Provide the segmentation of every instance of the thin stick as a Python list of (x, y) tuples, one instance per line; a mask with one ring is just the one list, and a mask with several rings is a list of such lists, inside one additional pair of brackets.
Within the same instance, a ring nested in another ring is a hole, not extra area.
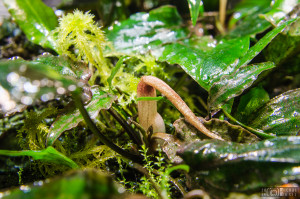
[(80, 94), (75, 91), (75, 92), (72, 93), (72, 96), (75, 102), (76, 107), (78, 108), (84, 119), (88, 127), (93, 133), (99, 137), (102, 143), (103, 143), (113, 150), (126, 158), (135, 162), (142, 162), (142, 157), (138, 155), (133, 154), (124, 150), (118, 146), (116, 145), (104, 136), (98, 129), (90, 117), (83, 104), (80, 97)]
[(115, 111), (113, 107), (110, 107), (108, 110), (108, 111), (120, 124), (125, 130), (128, 134), (131, 139), (138, 145), (139, 145), (139, 146), (143, 144), (139, 133), (135, 132), (133, 128), (128, 124), (124, 118), (120, 116), (116, 110)]
[(154, 88), (158, 90), (169, 99), (174, 106), (183, 114), (187, 121), (191, 124), (201, 132), (211, 138), (216, 139), (223, 140), (222, 138), (217, 135), (214, 134), (207, 129), (195, 115), (181, 98), (174, 90), (163, 81), (158, 78), (151, 76), (143, 76), (140, 81), (140, 83), (143, 83)]
[(225, 25), (226, 10), (227, 0), (220, 0), (219, 3), (220, 3), (219, 6), (219, 17), (220, 23), (223, 29), (224, 29)]

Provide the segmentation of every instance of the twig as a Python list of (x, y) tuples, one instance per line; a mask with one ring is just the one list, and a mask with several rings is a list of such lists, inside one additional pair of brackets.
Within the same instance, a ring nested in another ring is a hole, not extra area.
[(99, 131), (94, 123), (90, 117), (83, 104), (81, 100), (80, 94), (78, 91), (74, 91), (72, 94), (72, 96), (75, 102), (76, 107), (78, 108), (84, 119), (89, 129), (96, 135), (100, 138), (103, 143), (113, 150), (126, 158), (135, 162), (142, 162), (142, 156), (134, 154), (131, 153), (124, 150), (118, 146), (116, 145), (108, 139)]
[(128, 134), (131, 139), (138, 145), (141, 146), (143, 144), (139, 133), (135, 132), (133, 128), (123, 119), (113, 107), (110, 107), (108, 110), (109, 113), (118, 121)]

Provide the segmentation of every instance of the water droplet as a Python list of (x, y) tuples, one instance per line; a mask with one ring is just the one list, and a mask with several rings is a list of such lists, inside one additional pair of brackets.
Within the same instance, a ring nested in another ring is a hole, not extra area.
[(21, 103), (25, 104), (26, 105), (31, 105), (33, 103), (33, 99), (31, 97), (27, 96), (22, 96), (21, 99)]
[(267, 139), (264, 143), (265, 146), (268, 147), (275, 145), (274, 144), (274, 143), (268, 140)]
[(61, 87), (57, 88), (57, 90), (56, 90), (58, 94), (62, 95), (65, 94), (66, 90), (64, 89), (66, 88)]
[(24, 86), (24, 91), (28, 93), (35, 93), (39, 91), (39, 87), (35, 85), (34, 86), (31, 82), (27, 81), (26, 83), (25, 81), (23, 88)]
[(16, 85), (16, 84), (19, 80), (19, 76), (20, 78), (19, 74), (15, 73), (16, 72), (12, 72), (8, 74), (7, 77), (7, 81), (12, 85)]
[(43, 181), (39, 180), (41, 181), (37, 181), (32, 184), (35, 186), (42, 186), (43, 185)]
[(21, 190), (25, 193), (30, 191), (31, 190), (29, 186), (25, 185), (21, 185), (20, 187), (20, 191)]
[(69, 87), (68, 85), (68, 90), (71, 91), (71, 92), (76, 90), (76, 86), (74, 85), (70, 85)]
[(22, 73), (26, 72), (27, 68), (28, 67), (24, 64), (19, 67), (19, 71)]

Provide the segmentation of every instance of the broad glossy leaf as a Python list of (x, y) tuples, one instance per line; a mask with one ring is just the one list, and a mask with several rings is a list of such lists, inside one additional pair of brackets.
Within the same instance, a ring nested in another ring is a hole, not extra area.
[[(212, 132), (222, 137), (224, 140), (233, 142), (242, 143), (251, 143), (256, 142), (260, 139), (257, 136), (251, 133), (245, 129), (237, 125), (230, 124), (230, 123), (226, 121), (213, 118), (214, 119), (212, 119), (208, 121), (204, 121), (204, 126)], [(173, 124), (176, 130), (176, 136), (181, 140), (185, 142), (185, 144), (188, 144), (197, 140), (202, 140), (207, 138), (204, 134), (200, 132), (194, 127), (188, 123), (183, 119), (178, 119)]]
[[(51, 126), (50, 129), (50, 133), (48, 134), (47, 141), (47, 145), (52, 145), (59, 136), (65, 131), (73, 128), (77, 126), (80, 122), (84, 120), (84, 119), (77, 108), (73, 111), (65, 114), (58, 117)], [(98, 86), (94, 86), (93, 88), (92, 86), (92, 98), (90, 102), (85, 107), (89, 114), (92, 119), (96, 118), (101, 110), (110, 108), (110, 107), (115, 99), (115, 97), (105, 92), (101, 91), (99, 87)]]
[(1, 74), (0, 79), (0, 90), (1, 94), (0, 107), (0, 112), (4, 114), (5, 113), (15, 108), (19, 104), (31, 105), (39, 99), (43, 101), (47, 101), (53, 99), (57, 96), (64, 95), (68, 92), (76, 89), (78, 80), (70, 77), (61, 75), (61, 74), (48, 65), (40, 63), (36, 61), (27, 61), (19, 59), (13, 60), (2, 60), (0, 63), (0, 70)]
[(195, 26), (197, 22), (197, 19), (199, 14), (204, 12), (203, 4), (202, 0), (188, 0), (189, 8), (192, 21), (193, 25)]
[(23, 199), (27, 198), (34, 199), (51, 199), (55, 198), (60, 199), (66, 198), (70, 199), (81, 198), (96, 198), (98, 199), (115, 198), (125, 199), (125, 195), (123, 198), (119, 191), (121, 187), (115, 183), (110, 177), (96, 170), (88, 169), (80, 170), (69, 172), (58, 177), (41, 181), (36, 182), (30, 185), (21, 185), (21, 187), (5, 190), (0, 193), (3, 199)]
[(276, 97), (272, 99), (262, 107), (259, 109), (257, 113), (253, 114), (251, 118), (249, 118), (249, 126), (262, 130), (267, 133), (272, 133), (278, 135), (299, 135), (300, 127), (300, 89), (294, 89), (296, 90), (291, 90)]
[(131, 15), (129, 19), (118, 23), (109, 28), (106, 32), (106, 35), (109, 41), (112, 42), (114, 49), (119, 52), (126, 53), (138, 52), (143, 54), (152, 49), (159, 48), (162, 44), (175, 42), (176, 41), (187, 36), (187, 29), (180, 27), (182, 20), (175, 7), (168, 6), (164, 6), (159, 8), (152, 10), (148, 13), (138, 13)]
[(274, 63), (270, 62), (265, 62), (267, 63), (262, 63), (254, 65), (250, 65), (241, 67), (238, 71), (229, 75), (225, 75), (221, 77), (221, 78), (218, 82), (214, 83), (210, 90), (209, 91), (209, 100), (208, 98), (210, 110), (213, 110), (221, 108), (224, 103), (233, 98), (239, 95), (246, 89), (251, 86), (253, 82), (257, 79), (257, 77), (261, 72), (275, 67)]
[(54, 12), (51, 8), (47, 6), (40, 0), (3, 0), (4, 3), (8, 10), (26, 35), (28, 39), (35, 43), (47, 48), (55, 49), (55, 45), (53, 40), (50, 34), (51, 30), (55, 29), (58, 24), (57, 22), (57, 18)]
[(158, 57), (158, 61), (166, 61), (171, 64), (178, 64), (205, 89), (209, 90), (213, 83), (218, 81), (219, 78), (223, 75), (229, 74), (236, 70), (236, 65), (238, 58), (244, 55), (247, 51), (249, 47), (249, 40), (248, 36), (243, 38), (236, 39), (230, 40), (225, 40), (218, 43), (220, 44), (210, 44), (216, 47), (208, 51), (204, 52), (200, 50), (184, 45), (177, 43), (166, 45), (163, 49), (162, 55)]
[(29, 150), (17, 151), (4, 150), (0, 150), (0, 155), (11, 156), (31, 156), (33, 159), (47, 162), (52, 163), (59, 164), (63, 165), (68, 166), (74, 169), (79, 167), (76, 163), (52, 147), (50, 146), (46, 148), (46, 149), (38, 151)]
[(217, 140), (210, 140), (194, 142), (185, 147), (181, 155), (185, 162), (193, 169), (191, 175), (193, 180), (194, 188), (202, 187), (213, 195), (223, 198), (230, 192), (244, 192), (251, 193), (259, 191), (263, 187), (270, 187), (283, 184), (290, 182), (300, 182), (299, 168), (300, 162), (300, 137), (293, 136), (287, 137), (279, 137), (274, 139), (266, 140), (250, 144), (244, 144), (224, 142)]
[(250, 114), (254, 112), (259, 108), (270, 100), (269, 95), (262, 87), (254, 87), (247, 93), (241, 97), (235, 116), (236, 119), (242, 123), (248, 121), (249, 118), (248, 118)]

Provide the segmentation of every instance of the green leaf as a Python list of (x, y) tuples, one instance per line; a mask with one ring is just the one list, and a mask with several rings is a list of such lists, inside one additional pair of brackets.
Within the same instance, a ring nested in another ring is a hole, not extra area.
[[(50, 129), (50, 133), (48, 134), (47, 141), (47, 145), (52, 145), (59, 136), (65, 131), (71, 129), (75, 127), (81, 122), (84, 120), (84, 119), (77, 108), (73, 111), (65, 114), (58, 117), (52, 125), (51, 125)], [(93, 92), (92, 98), (88, 105), (84, 106), (92, 119), (95, 119), (98, 115), (101, 109), (109, 109), (115, 99), (115, 97), (105, 92), (100, 90), (99, 86), (96, 86), (92, 87), (92, 94)]]
[[(295, 13), (296, 13), (299, 11), (299, 7), (296, 6), (300, 3), (300, 1), (298, 0), (293, 1), (287, 0), (276, 0), (273, 5), (271, 10), (268, 12), (263, 14), (264, 18), (274, 25), (278, 25), (285, 17), (286, 19), (290, 17)], [(294, 13), (293, 12), (294, 9)], [(294, 18), (293, 16), (292, 18)]]
[(160, 61), (166, 61), (171, 64), (178, 64), (194, 79), (201, 85), (204, 89), (209, 90), (213, 83), (217, 82), (220, 77), (224, 75), (228, 74), (236, 70), (236, 63), (239, 57), (243, 56), (244, 53), (246, 53), (249, 47), (249, 37), (240, 38), (238, 39), (220, 41), (218, 45), (214, 44), (215, 48), (213, 48), (209, 51), (204, 52), (201, 50), (196, 49), (180, 44), (176, 43), (168, 45), (164, 47), (162, 55), (157, 59)]
[[(257, 0), (243, 0), (238, 3), (233, 10), (234, 12), (228, 23), (229, 29), (233, 29), (237, 22), (241, 22), (234, 28), (238, 29), (231, 34), (237, 36), (245, 35), (243, 36), (256, 33), (255, 28), (260, 28), (261, 25), (257, 25), (263, 20), (257, 21), (258, 15), (259, 14), (263, 13), (267, 10), (271, 10), (270, 9), (271, 0), (263, 0), (265, 1)], [(247, 29), (242, 29), (242, 25), (243, 26), (247, 26), (250, 22), (251, 24), (253, 20), (255, 22), (257, 26), (250, 26), (249, 25)], [(250, 32), (249, 29), (253, 29)], [(242, 32), (238, 32), (238, 30), (240, 31), (242, 30)]]
[(188, 0), (189, 8), (192, 21), (193, 25), (195, 26), (197, 22), (197, 19), (199, 14), (204, 12), (203, 4), (202, 0)]
[(2, 199), (41, 199), (39, 198), (47, 199), (51, 199), (55, 198), (60, 199), (67, 198), (71, 199), (80, 198), (97, 198), (101, 199), (108, 198), (123, 198), (119, 191), (117, 191), (121, 189), (121, 186), (114, 182), (109, 176), (102, 173), (94, 169), (87, 169), (83, 170), (78, 170), (70, 172), (54, 178), (47, 179), (43, 181), (39, 181), (30, 185), (21, 185), (21, 187), (16, 188), (12, 188), (1, 193), (3, 195)]
[(265, 13), (273, 9), (269, 6), (271, 5), (271, 0), (243, 0), (234, 8), (234, 12), (231, 19), (230, 20), (228, 25), (230, 30), (225, 37), (228, 38), (235, 38), (247, 36), (254, 36), (258, 33), (260, 33), (264, 31), (272, 25), (270, 23), (259, 15)]
[(278, 136), (283, 135), (298, 135), (300, 128), (300, 89), (294, 89), (296, 90), (291, 90), (276, 97), (272, 99), (262, 107), (255, 113), (253, 113), (251, 118), (248, 118), (248, 125), (254, 128), (260, 129), (267, 133), (272, 133), (278, 135)]
[(50, 54), (45, 54), (39, 57), (34, 61), (51, 66), (51, 68), (58, 72), (63, 76), (68, 76), (66, 77), (74, 78), (79, 80), (83, 80), (86, 84), (89, 79), (91, 75), (91, 73), (87, 65), (82, 62), (76, 62), (70, 59), (69, 57), (65, 56), (54, 56)]
[(237, 120), (243, 123), (247, 121), (249, 116), (259, 108), (270, 100), (269, 95), (262, 87), (254, 87), (247, 93), (241, 97), (235, 116)]
[(21, 28), (24, 32), (29, 40), (36, 44), (40, 45), (47, 48), (55, 49), (55, 45), (53, 39), (50, 34), (51, 30), (54, 30), (58, 24), (57, 22), (57, 18), (53, 10), (47, 6), (40, 0), (2, 0), (10, 13)]
[(219, 81), (214, 84), (213, 85), (209, 91), (209, 100), (208, 98), (210, 110), (213, 110), (221, 108), (226, 102), (235, 97), (239, 95), (246, 89), (251, 86), (254, 81), (255, 81), (257, 77), (261, 72), (275, 67), (274, 63), (270, 62), (265, 62), (267, 63), (262, 63), (254, 65), (250, 65), (242, 67), (237, 71), (234, 73), (229, 74), (231, 75), (224, 75)]
[(253, 46), (249, 49), (245, 55), (241, 58), (238, 64), (238, 67), (248, 64), (255, 56), (259, 53), (273, 40), (275, 36), (281, 32), (289, 25), (297, 19), (292, 19), (285, 22), (271, 31), (269, 32), (262, 38)]
[(64, 95), (68, 92), (76, 89), (78, 80), (75, 79), (69, 76), (64, 76), (50, 66), (45, 64), (40, 63), (37, 61), (27, 61), (19, 59), (13, 60), (4, 60), (0, 61), (0, 70), (1, 74), (0, 79), (0, 88), (1, 96), (6, 100), (1, 100), (0, 103), (1, 107), (0, 112), (5, 113), (15, 108), (19, 104), (31, 105), (39, 99), (43, 101), (47, 101), (53, 99), (57, 96)]
[(152, 10), (148, 13), (138, 13), (130, 16), (130, 18), (114, 25), (107, 30), (106, 31), (106, 35), (109, 41), (112, 42), (114, 49), (119, 52), (126, 53), (138, 52), (143, 54), (150, 50), (157, 48), (166, 43), (171, 43), (187, 36), (187, 29), (180, 27), (182, 20), (175, 7), (168, 6), (164, 6), (159, 8)]
[(263, 187), (269, 187), (290, 182), (299, 182), (300, 178), (299, 170), (300, 158), (300, 137), (296, 136), (280, 137), (273, 139), (266, 140), (250, 144), (244, 144), (224, 142), (217, 140), (210, 140), (193, 142), (184, 148), (181, 155), (187, 165), (191, 166), (192, 171), (190, 174), (195, 188), (203, 187), (208, 192), (213, 195), (223, 198), (230, 192), (247, 192), (248, 194), (259, 191)]
[[(267, 59), (274, 62), (276, 65), (283, 66), (285, 71), (287, 68), (287, 66), (292, 67), (296, 69), (299, 69), (299, 58), (296, 57), (299, 56), (300, 36), (300, 18), (298, 18), (295, 22), (291, 24), (288, 31), (278, 35), (268, 46), (265, 50), (264, 53)], [(296, 32), (298, 31), (299, 33)]]
[(34, 159), (36, 160), (40, 160), (46, 162), (64, 165), (74, 169), (79, 168), (79, 166), (73, 161), (52, 147), (50, 146), (46, 148), (46, 149), (38, 151), (29, 150), (17, 151), (4, 150), (0, 150), (0, 155), (11, 156), (30, 156)]
[(118, 61), (115, 66), (112, 70), (111, 74), (108, 78), (107, 81), (110, 88), (112, 88), (112, 81), (114, 78), (116, 74), (117, 74), (121, 67), (123, 63), (126, 59), (127, 58), (126, 56), (122, 56)]

